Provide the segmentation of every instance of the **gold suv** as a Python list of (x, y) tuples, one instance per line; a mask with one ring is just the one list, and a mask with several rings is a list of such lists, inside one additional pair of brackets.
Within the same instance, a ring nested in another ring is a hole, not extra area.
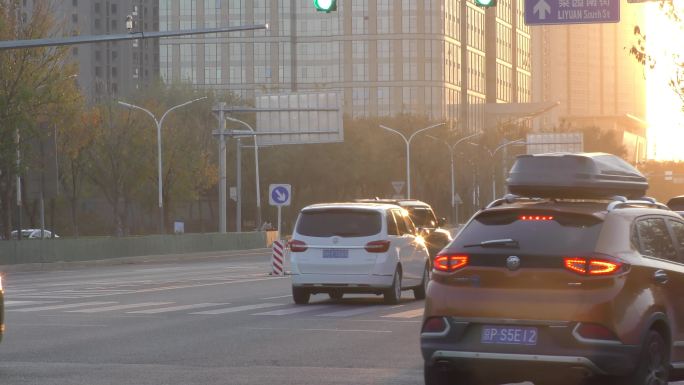
[(483, 384), (533, 381), (535, 385), (576, 383), (635, 385), (665, 385), (670, 380), (682, 378), (679, 371), (684, 368), (684, 219), (653, 199), (616, 197), (609, 199), (528, 198), (511, 195), (494, 202), (474, 216), (449, 246), (435, 257), (432, 279), (428, 286), (421, 339), (426, 384)]

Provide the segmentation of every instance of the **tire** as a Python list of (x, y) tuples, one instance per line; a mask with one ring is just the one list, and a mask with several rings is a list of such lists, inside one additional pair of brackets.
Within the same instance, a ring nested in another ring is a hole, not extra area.
[(422, 300), (426, 298), (427, 285), (430, 279), (430, 271), (428, 265), (426, 265), (424, 269), (422, 280), (419, 286), (416, 286), (413, 290), (415, 299), (418, 300)]
[(630, 375), (624, 377), (614, 382), (626, 385), (667, 385), (668, 381), (670, 364), (669, 349), (665, 340), (661, 334), (656, 331), (650, 330), (647, 335), (641, 351), (636, 370)]
[(331, 300), (340, 300), (343, 298), (344, 294), (343, 292), (339, 291), (333, 291), (329, 293), (328, 294)]
[(298, 288), (293, 286), (292, 289), (292, 296), (295, 303), (296, 304), (301, 305), (308, 304), (310, 297), (311, 293), (307, 290), (302, 288)]
[(398, 304), (401, 298), (401, 273), (400, 269), (396, 269), (394, 274), (392, 286), (384, 291), (384, 302), (391, 305)]

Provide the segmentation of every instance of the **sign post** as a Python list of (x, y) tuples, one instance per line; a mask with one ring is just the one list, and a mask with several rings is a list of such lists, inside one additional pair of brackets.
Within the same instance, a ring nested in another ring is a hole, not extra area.
[(291, 203), (291, 185), (287, 184), (271, 184), (269, 187), (269, 203), (273, 206), (277, 206), (278, 211), (277, 226), (277, 239), (280, 240), (281, 238), (281, 214), (282, 206), (289, 206)]
[(605, 23), (616, 23), (620, 21), (620, 0), (525, 0), (525, 25), (576, 24)]

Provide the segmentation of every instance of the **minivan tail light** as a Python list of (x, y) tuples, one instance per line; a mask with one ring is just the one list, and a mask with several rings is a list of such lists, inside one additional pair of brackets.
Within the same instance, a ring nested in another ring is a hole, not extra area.
[(367, 252), (374, 253), (383, 253), (388, 251), (390, 246), (390, 241), (388, 240), (381, 240), (377, 241), (374, 241), (370, 242), (365, 245), (365, 249)]
[(620, 262), (606, 259), (596, 258), (570, 257), (572, 258), (564, 258), (564, 267), (568, 270), (581, 275), (596, 276), (603, 276), (615, 274), (620, 271), (623, 264)]
[(291, 252), (303, 252), (307, 250), (308, 249), (308, 245), (304, 242), (299, 240), (291, 240), (289, 243), (289, 247)]
[(467, 255), (445, 254), (440, 254), (435, 257), (433, 265), (435, 270), (446, 272), (453, 272), (463, 268), (467, 266), (469, 258)]

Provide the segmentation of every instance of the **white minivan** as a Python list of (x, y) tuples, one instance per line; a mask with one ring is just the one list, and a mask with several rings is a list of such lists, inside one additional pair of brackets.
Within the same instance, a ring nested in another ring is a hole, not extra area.
[(418, 233), (406, 210), (393, 204), (377, 203), (332, 203), (307, 206), (301, 210), (289, 245), (291, 260), (293, 300), (298, 304), (307, 304), (311, 294), (326, 293), (333, 299), (341, 299), (345, 293), (367, 293), (383, 295), (386, 303), (394, 304), (399, 302), (402, 290), (412, 289), (416, 299), (423, 299), (430, 273), (429, 256), (424, 240)]

